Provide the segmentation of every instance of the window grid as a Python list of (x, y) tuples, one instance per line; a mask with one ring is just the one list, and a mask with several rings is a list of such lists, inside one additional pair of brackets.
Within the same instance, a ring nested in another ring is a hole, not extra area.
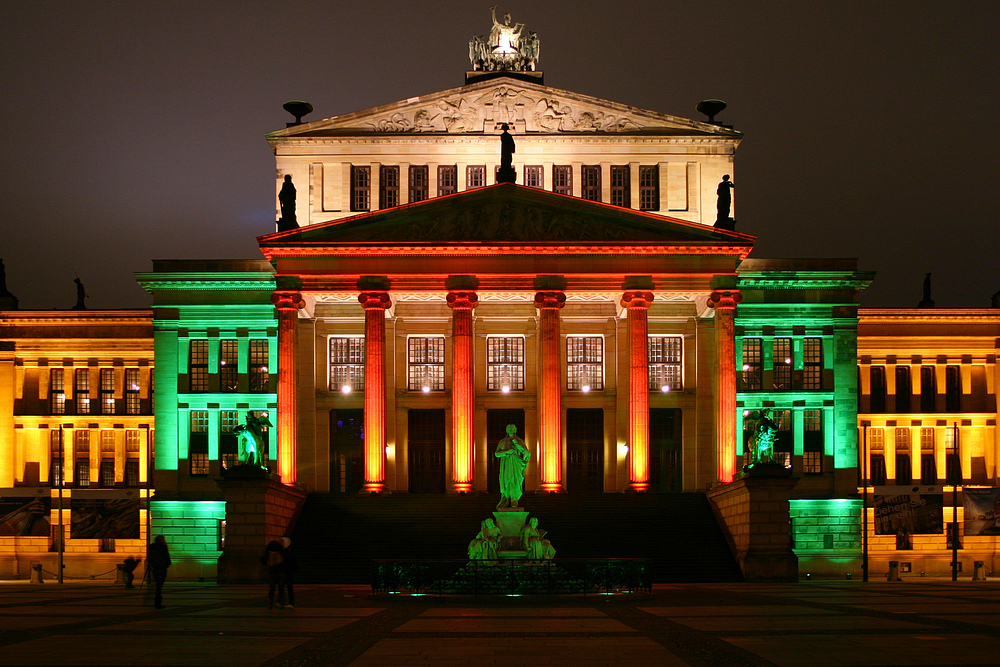
[(961, 411), (961, 401), (962, 387), (960, 370), (958, 366), (946, 366), (946, 412), (957, 412)]
[(744, 391), (760, 391), (762, 387), (762, 357), (761, 352), (762, 344), (762, 340), (758, 338), (743, 338), (743, 366), (742, 370)]
[(870, 366), (870, 411), (873, 413), (881, 413), (885, 412), (886, 389), (885, 374), (885, 368), (882, 366)]
[(466, 168), (467, 175), (466, 182), (466, 189), (469, 190), (484, 187), (485, 185), (485, 165), (468, 165)]
[(329, 342), (329, 391), (343, 391), (344, 386), (349, 387), (351, 391), (364, 391), (365, 383), (365, 339), (361, 337), (330, 337)]
[(393, 166), (381, 165), (379, 171), (379, 208), (382, 209), (395, 207), (399, 205), (400, 175), (398, 166)]
[(100, 468), (100, 485), (103, 487), (115, 487), (115, 460), (112, 458), (102, 458)]
[(539, 189), (543, 188), (543, 167), (539, 165), (524, 166), (524, 185), (527, 187), (537, 188)]
[(49, 478), (52, 485), (57, 486), (63, 485), (63, 477), (62, 473), (63, 467), (63, 457), (62, 434), (60, 429), (52, 429), (49, 436), (50, 442), (50, 471)]
[(594, 201), (601, 201), (601, 169), (599, 165), (583, 165), (581, 171), (581, 195), (583, 199)]
[(368, 211), (370, 208), (370, 166), (355, 166), (351, 165), (351, 211)]
[(269, 391), (269, 349), (268, 340), (264, 339), (253, 339), (249, 341), (249, 390), (253, 393), (265, 393)]
[(625, 207), (630, 207), (631, 203), (630, 194), (630, 168), (627, 164), (623, 166), (613, 166), (610, 168), (611, 176), (611, 204), (616, 206)]
[(912, 388), (910, 371), (910, 367), (905, 365), (897, 365), (895, 369), (895, 412), (900, 413), (910, 412), (910, 403), (912, 392)]
[(190, 340), (189, 357), (189, 382), (190, 392), (208, 392), (208, 340)]
[(429, 171), (427, 166), (411, 165), (409, 168), (409, 202), (414, 203), (426, 200), (429, 196)]
[(678, 391), (683, 390), (683, 338), (679, 336), (648, 336), (648, 357), (649, 389), (663, 391)]
[(101, 400), (101, 413), (107, 415), (115, 414), (115, 400), (114, 396), (115, 388), (115, 370), (112, 368), (102, 368), (99, 373)]
[(222, 410), (220, 413), (220, 434), (219, 451), (221, 464), (224, 469), (228, 469), (238, 465), (238, 446), (236, 438), (233, 434), (233, 430), (239, 423), (239, 411), (235, 410)]
[(820, 390), (822, 386), (822, 338), (805, 338), (803, 341), (803, 390)]
[(75, 433), (74, 456), (75, 464), (75, 482), (77, 486), (86, 487), (90, 485), (90, 464), (89, 460), (90, 452), (90, 431), (86, 430), (77, 430)]
[(124, 386), (126, 414), (133, 415), (140, 414), (141, 410), (140, 393), (140, 372), (138, 368), (128, 368), (125, 372), (125, 386)]
[(503, 387), (507, 386), (509, 391), (524, 391), (524, 338), (519, 336), (511, 337), (489, 336), (487, 340), (487, 391), (503, 391)]
[(140, 430), (126, 430), (126, 437), (125, 441), (126, 453), (128, 455), (139, 455), (141, 444)]
[(410, 337), (408, 341), (408, 391), (443, 391), (445, 387), (444, 379), (445, 345), (445, 337)]
[(895, 440), (895, 447), (897, 452), (902, 451), (910, 452), (910, 428), (896, 428), (894, 432)]
[(603, 390), (603, 338), (598, 336), (589, 337), (577, 336), (571, 336), (566, 338), (567, 352), (567, 389), (573, 391), (583, 391), (585, 386), (597, 391)]
[(659, 182), (658, 165), (639, 166), (639, 180), (640, 210), (649, 211), (659, 210)]
[(792, 349), (792, 340), (789, 338), (775, 338), (772, 342), (772, 381), (775, 390), (791, 390), (792, 386), (792, 366), (793, 362)]
[[(191, 418), (191, 440), (189, 448), (190, 475), (209, 475), (209, 460), (207, 448), (207, 437), (209, 426), (209, 411), (192, 410), (190, 414)], [(196, 433), (202, 437), (196, 438)]]
[(437, 196), (453, 194), (457, 191), (457, 165), (442, 165), (438, 167), (438, 175)]
[(219, 369), (220, 391), (230, 393), (238, 391), (239, 357), (239, 346), (237, 340), (229, 339), (220, 340)]
[(553, 167), (553, 186), (552, 191), (559, 194), (572, 195), (572, 167), (566, 165), (560, 166), (558, 165)]
[(817, 409), (808, 409), (803, 411), (803, 474), (822, 474), (823, 441), (822, 428), (822, 411)]
[(139, 469), (139, 460), (135, 458), (125, 460), (124, 483), (126, 487), (138, 487), (140, 484)]
[(74, 389), (76, 408), (77, 414), (88, 414), (91, 412), (89, 395), (90, 383), (90, 373), (88, 368), (76, 369), (74, 375)]
[(61, 368), (53, 368), (50, 373), (50, 410), (51, 414), (56, 415), (65, 414), (66, 405), (65, 386), (65, 371)]
[(868, 439), (869, 449), (872, 451), (884, 451), (884, 429), (880, 428), (870, 428), (868, 431)]
[(934, 412), (936, 409), (936, 375), (934, 366), (922, 366), (920, 371), (921, 383), (921, 412)]
[(101, 430), (101, 453), (114, 453), (116, 449), (116, 440), (115, 431), (111, 430)]
[(933, 452), (935, 448), (935, 428), (931, 428), (925, 427), (920, 429), (920, 448), (922, 452)]

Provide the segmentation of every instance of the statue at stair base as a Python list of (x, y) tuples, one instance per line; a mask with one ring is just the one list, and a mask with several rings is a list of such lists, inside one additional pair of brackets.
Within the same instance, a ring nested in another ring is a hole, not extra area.
[(506, 508), (493, 513), (494, 519), (487, 519), (482, 522), (480, 531), (470, 544), (468, 550), (470, 560), (515, 560), (526, 559), (533, 560), (552, 559), (555, 555), (555, 550), (548, 539), (543, 539), (547, 531), (538, 529), (538, 521), (535, 517), (527, 521), (529, 512), (518, 508)]

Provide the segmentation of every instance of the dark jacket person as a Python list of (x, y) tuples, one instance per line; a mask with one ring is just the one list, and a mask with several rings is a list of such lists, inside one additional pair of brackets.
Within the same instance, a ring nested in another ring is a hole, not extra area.
[(154, 604), (155, 608), (162, 609), (165, 607), (162, 603), (162, 588), (167, 574), (167, 570), (172, 563), (165, 539), (163, 535), (158, 535), (150, 546), (147, 553), (147, 565), (150, 569), (156, 586)]

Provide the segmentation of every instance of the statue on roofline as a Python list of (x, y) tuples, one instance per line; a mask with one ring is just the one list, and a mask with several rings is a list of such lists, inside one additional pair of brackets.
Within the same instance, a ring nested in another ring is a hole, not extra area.
[(469, 44), (469, 58), (473, 71), (536, 71), (540, 48), (538, 35), (533, 32), (525, 33), (523, 23), (511, 24), (510, 14), (504, 14), (502, 23), (497, 20), (494, 6), (491, 11), (493, 25), (488, 36), (474, 35)]

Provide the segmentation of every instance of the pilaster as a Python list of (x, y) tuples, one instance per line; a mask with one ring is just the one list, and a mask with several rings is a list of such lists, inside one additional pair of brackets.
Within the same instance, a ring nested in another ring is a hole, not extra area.
[(470, 291), (453, 291), (448, 293), (446, 300), (453, 313), (453, 372), (452, 405), (453, 436), (452, 441), (453, 469), (453, 489), (460, 494), (473, 491), (474, 459), (473, 426), (475, 398), (473, 380), (474, 360), (473, 311), (478, 303), (478, 294)]
[(298, 313), (304, 302), (301, 294), (295, 291), (275, 291), (270, 298), (277, 311), (278, 327), (278, 354), (277, 421), (278, 471), (281, 481), (286, 484), (293, 484), (296, 479), (296, 443), (297, 407), (296, 397), (297, 367)]
[(539, 413), (540, 432), (539, 447), (541, 490), (558, 493), (563, 490), (561, 471), (561, 446), (562, 442), (561, 423), (560, 321), (559, 310), (565, 305), (566, 297), (563, 292), (539, 292), (535, 294), (534, 303), (540, 314), (539, 356), (541, 369), (541, 378), (539, 384)]
[(653, 293), (648, 291), (625, 291), (620, 302), (627, 310), (627, 332), (629, 361), (628, 420), (629, 472), (629, 490), (646, 491), (649, 485), (649, 413), (648, 332), (647, 319), (648, 309), (653, 300)]
[(716, 397), (717, 478), (719, 482), (728, 483), (732, 481), (735, 471), (736, 441), (737, 437), (736, 394), (735, 330), (734, 323), (736, 306), (743, 298), (737, 290), (712, 292), (707, 304), (715, 310), (715, 342), (716, 358), (715, 375)]
[(361, 292), (358, 299), (365, 311), (365, 395), (364, 418), (365, 492), (380, 493), (386, 489), (385, 478), (386, 416), (385, 412), (386, 392), (385, 359), (385, 312), (391, 305), (391, 299), (386, 291)]

